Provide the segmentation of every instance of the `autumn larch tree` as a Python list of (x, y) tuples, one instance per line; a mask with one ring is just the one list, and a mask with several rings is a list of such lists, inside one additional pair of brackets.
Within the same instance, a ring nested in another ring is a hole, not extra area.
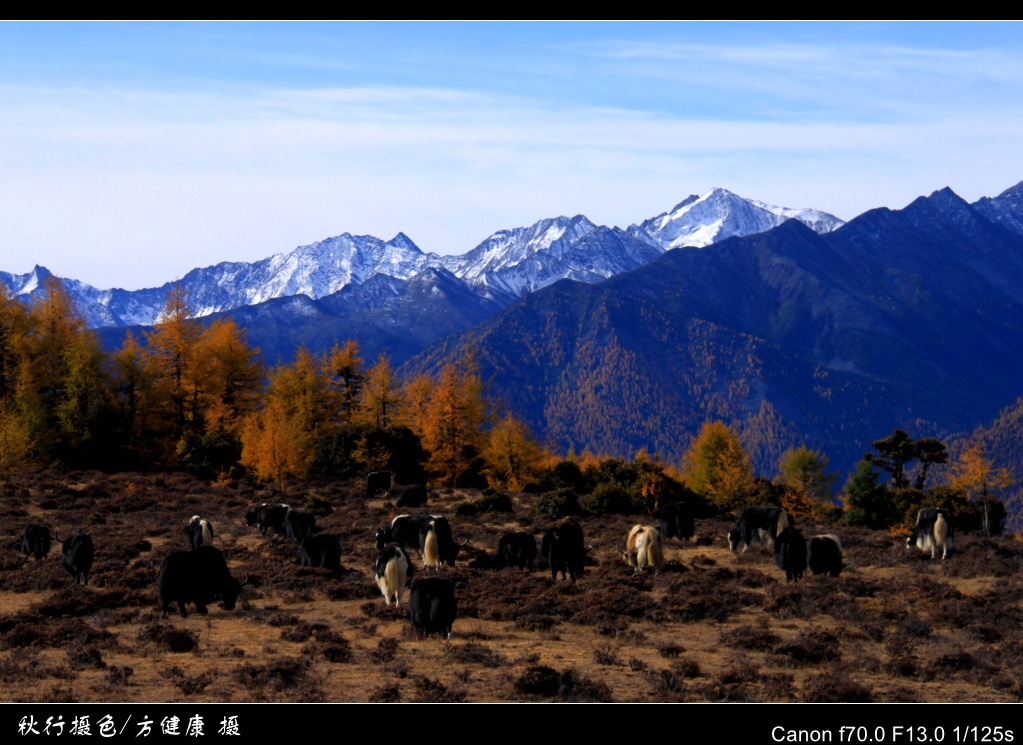
[(704, 423), (683, 458), (682, 475), (687, 487), (708, 499), (714, 506), (723, 511), (737, 507), (745, 503), (754, 492), (754, 479), (750, 459), (734, 431), (719, 421)]
[(337, 395), (338, 405), (336, 416), (338, 424), (348, 424), (354, 422), (358, 416), (366, 377), (363, 371), (363, 361), (359, 353), (359, 347), (356, 341), (348, 340), (343, 347), (335, 344), (328, 356), (325, 367), (329, 379)]
[(976, 436), (963, 451), (953, 467), (952, 485), (964, 490), (969, 497), (982, 502), (984, 511), (983, 524), (986, 534), (989, 538), (994, 532), (990, 515), (991, 492), (1007, 488), (1015, 482), (1009, 469), (995, 467), (986, 454), (983, 440)]
[(543, 457), (543, 452), (526, 425), (508, 412), (487, 434), (483, 454), (487, 464), (486, 471), (488, 480), (491, 484), (515, 490), (521, 489), (524, 484), (534, 479), (539, 470)]
[(109, 387), (103, 368), (104, 355), (96, 337), (88, 328), (85, 319), (61, 283), (52, 276), (45, 280), (43, 298), (29, 311), (27, 331), (22, 338), (15, 395), (18, 413), (30, 433), (37, 457), (45, 462), (56, 458), (66, 463), (78, 461), (85, 462), (104, 455), (103, 430), (110, 413)]
[(779, 472), (775, 482), (785, 489), (786, 494), (783, 498), (783, 506), (792, 513), (809, 515), (818, 512), (830, 502), (837, 474), (828, 470), (828, 458), (818, 451), (810, 449), (804, 445), (797, 448), (790, 448), (784, 452), (779, 463)]
[(151, 331), (145, 332), (147, 359), (154, 385), (154, 403), (163, 422), (163, 436), (175, 447), (187, 429), (200, 429), (200, 422), (194, 421), (201, 382), (195, 375), (196, 352), (201, 332), (198, 322), (193, 319), (184, 287), (178, 282), (169, 292), (164, 310)]
[(331, 416), (336, 409), (336, 396), (331, 389), (322, 361), (317, 360), (304, 348), (300, 347), (292, 364), (279, 366), (271, 373), (262, 411), (249, 414), (245, 419), (242, 431), (242, 464), (255, 472), (259, 478), (279, 484), (287, 477), (305, 477), (315, 457), (317, 442), (329, 432)]
[(369, 425), (386, 429), (400, 421), (400, 406), (402, 402), (401, 390), (393, 374), (389, 359), (386, 354), (381, 353), (373, 367), (368, 372), (365, 377), (362, 399), (361, 418)]
[(475, 360), (469, 355), (454, 363), (449, 363), (442, 369), (432, 390), (426, 411), (422, 438), (424, 446), (430, 453), (430, 469), (440, 481), (453, 487), (458, 485), (483, 465), (480, 458), (484, 430), (488, 417), (487, 404), (483, 396), (482, 385)]

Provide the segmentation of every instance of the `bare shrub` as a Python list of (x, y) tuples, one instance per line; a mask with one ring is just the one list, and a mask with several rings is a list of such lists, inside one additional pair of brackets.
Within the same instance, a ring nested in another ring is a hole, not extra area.
[(928, 668), (929, 672), (939, 679), (974, 679), (978, 677), (988, 678), (989, 668), (977, 656), (963, 650), (956, 650), (941, 654), (933, 658)]
[(816, 664), (839, 659), (841, 655), (839, 640), (832, 634), (826, 631), (818, 629), (811, 629), (800, 633), (799, 637), (794, 641), (778, 645), (772, 652), (781, 659), (782, 664), (797, 666), (808, 664)]
[(375, 650), (369, 654), (372, 660), (376, 663), (385, 663), (393, 660), (400, 644), (396, 638), (381, 638)]
[(658, 653), (663, 657), (667, 659), (675, 659), (685, 652), (685, 648), (679, 644), (673, 643), (669, 643), (658, 646)]
[(555, 669), (542, 665), (535, 665), (528, 668), (515, 682), (515, 689), (521, 693), (545, 697), (552, 697), (558, 695), (561, 675)]
[(71, 668), (75, 670), (96, 669), (104, 669), (106, 665), (100, 650), (94, 646), (76, 645), (68, 649), (67, 653), (68, 663)]
[(598, 664), (608, 666), (622, 666), (623, 664), (618, 654), (618, 649), (610, 643), (600, 645), (594, 649), (594, 661)]
[(119, 666), (113, 665), (108, 668), (106, 672), (106, 677), (107, 681), (112, 687), (121, 688), (128, 686), (131, 678), (134, 674), (134, 669), (129, 666)]
[(136, 637), (139, 641), (151, 643), (161, 650), (176, 653), (185, 653), (194, 650), (199, 644), (199, 634), (186, 629), (179, 629), (168, 624), (152, 623), (139, 630)]
[(832, 670), (809, 676), (806, 680), (800, 699), (805, 702), (822, 703), (869, 703), (873, 701), (873, 696), (871, 688), (853, 680), (846, 673), (836, 670)]
[(766, 621), (762, 619), (759, 623), (751, 625), (741, 625), (720, 633), (720, 637), (723, 644), (741, 649), (765, 651), (776, 646), (780, 640), (777, 634), (773, 633)]
[(743, 660), (736, 660), (726, 670), (721, 673), (718, 679), (722, 684), (727, 685), (755, 683), (762, 680), (762, 672), (760, 667)]
[(418, 703), (458, 703), (466, 700), (464, 691), (450, 689), (438, 680), (431, 679), (425, 676), (413, 676), (413, 685), (417, 695), (414, 701)]
[(688, 685), (683, 674), (670, 668), (656, 671), (651, 670), (646, 673), (646, 678), (656, 695), (660, 698), (665, 700), (682, 701), (681, 694), (685, 694), (688, 690)]
[(931, 634), (933, 627), (932, 623), (926, 619), (916, 615), (910, 615), (901, 622), (899, 629), (905, 636), (922, 639), (928, 638)]
[(25, 683), (32, 680), (48, 677), (41, 667), (39, 655), (35, 653), (19, 653), (11, 653), (0, 660), (0, 682), (11, 684)]
[(174, 681), (174, 685), (185, 695), (194, 695), (203, 693), (208, 686), (215, 680), (215, 676), (209, 672), (204, 672), (198, 675), (194, 676), (181, 675), (178, 679)]
[(375, 703), (393, 703), (401, 700), (400, 691), (398, 685), (385, 685), (375, 690), (373, 694), (370, 696), (369, 701)]
[(612, 701), (612, 692), (610, 687), (602, 681), (595, 681), (578, 674), (571, 668), (564, 671), (561, 676), (558, 694), (565, 701), (581, 703), (586, 702), (606, 703)]
[(802, 591), (794, 589), (787, 585), (778, 585), (769, 589), (767, 596), (768, 600), (765, 606), (765, 610), (772, 615), (780, 619), (804, 618), (813, 615), (813, 603), (806, 602)]
[(351, 643), (341, 634), (325, 628), (315, 632), (314, 641), (304, 647), (303, 652), (310, 655), (320, 655), (330, 663), (350, 663), (354, 658)]
[(469, 664), (477, 664), (491, 668), (502, 666), (507, 662), (504, 657), (490, 648), (477, 642), (471, 641), (464, 644), (450, 644), (445, 651), (445, 656), (454, 661)]
[(240, 684), (251, 690), (264, 689), (279, 692), (294, 688), (306, 681), (308, 674), (308, 661), (295, 658), (282, 658), (260, 665), (247, 664), (236, 668), (234, 676)]

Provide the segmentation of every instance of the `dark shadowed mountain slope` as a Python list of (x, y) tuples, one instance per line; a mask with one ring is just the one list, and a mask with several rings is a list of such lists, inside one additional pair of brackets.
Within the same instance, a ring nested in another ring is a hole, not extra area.
[(761, 439), (753, 444), (762, 472), (773, 473), (775, 455), (799, 440), (826, 450), (836, 468), (849, 469), (874, 440), (900, 425), (921, 435), (973, 428), (1023, 391), (1023, 237), (994, 223), (946, 189), (898, 211), (874, 210), (831, 233), (820, 236), (794, 220), (760, 235), (729, 239), (704, 250), (677, 249), (643, 267), (592, 286), (563, 281), (519, 301), (482, 326), (415, 359), (409, 369), (433, 370), (464, 349), (475, 348), (493, 392), (561, 447), (587, 447), (627, 456), (644, 446), (677, 461), (702, 420), (720, 418)]
[[(500, 307), (495, 301), (482, 298), (447, 271), (429, 269), (406, 281), (377, 274), (362, 285), (354, 285), (317, 300), (301, 295), (279, 298), (198, 319), (202, 324), (229, 317), (245, 330), (249, 344), (260, 349), (267, 365), (291, 362), (298, 347), (303, 346), (315, 354), (330, 350), (334, 344), (352, 340), (359, 341), (362, 357), (370, 365), (382, 351), (387, 353), (393, 364), (400, 364), (433, 342), (451, 334), (461, 333), (492, 316)], [(112, 350), (120, 346), (128, 329), (107, 327), (98, 330), (105, 348)], [(140, 339), (146, 327), (132, 327), (132, 331)]]

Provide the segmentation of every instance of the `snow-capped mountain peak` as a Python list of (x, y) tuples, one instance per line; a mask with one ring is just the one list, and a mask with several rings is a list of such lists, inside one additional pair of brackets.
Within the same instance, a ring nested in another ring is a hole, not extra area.
[(692, 196), (677, 205), (671, 210), (644, 221), (639, 227), (666, 250), (683, 246), (704, 247), (733, 236), (744, 236), (766, 231), (789, 219), (798, 219), (820, 234), (828, 232), (844, 224), (838, 217), (812, 209), (795, 209), (778, 207), (761, 202), (742, 198), (724, 188), (716, 187), (700, 197)]
[[(553, 217), (540, 220), (529, 226), (498, 231), (463, 255), (445, 256), (422, 252), (408, 236), (400, 232), (387, 242), (373, 236), (344, 233), (251, 263), (229, 262), (192, 270), (181, 279), (191, 307), (198, 316), (264, 303), (277, 298), (305, 295), (313, 301), (361, 286), (377, 277), (397, 281), (401, 287), (426, 271), (446, 271), (478, 296), (504, 303), (565, 278), (591, 283), (643, 265), (670, 248), (686, 245), (705, 246), (728, 237), (765, 231), (792, 217), (822, 233), (843, 223), (835, 217), (813, 210), (793, 210), (744, 199), (724, 189), (716, 188), (701, 196), (693, 195), (678, 203), (672, 210), (624, 230), (599, 227), (583, 215)], [(158, 319), (173, 283), (140, 291), (100, 290), (67, 278), (62, 282), (79, 304), (92, 326), (150, 325)], [(48, 271), (38, 266), (30, 274), (14, 276), (0, 273), (0, 279), (25, 299), (36, 296)]]

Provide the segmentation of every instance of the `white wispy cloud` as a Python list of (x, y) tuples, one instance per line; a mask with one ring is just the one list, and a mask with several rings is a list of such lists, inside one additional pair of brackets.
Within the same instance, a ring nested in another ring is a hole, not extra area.
[(970, 200), (993, 194), (1023, 178), (1022, 56), (1013, 50), (950, 51), (881, 46), (834, 46), (810, 44), (710, 45), (617, 42), (569, 46), (546, 69), (568, 70), (572, 56), (587, 59), (580, 76), (620, 87), (627, 80), (633, 99), (594, 104), (585, 98), (488, 90), (485, 86), (361, 85), (208, 85), (177, 92), (135, 85), (3, 85), (0, 89), (1, 270), (27, 271), (32, 260), (98, 286), (159, 284), (198, 266), (224, 260), (252, 260), (344, 231), (390, 237), (403, 230), (426, 250), (463, 253), (492, 232), (557, 214), (583, 213), (599, 223), (626, 225), (665, 210), (686, 195), (720, 185), (749, 197), (790, 207), (816, 207), (849, 218), (873, 206), (901, 207), (917, 195), (948, 185)]

